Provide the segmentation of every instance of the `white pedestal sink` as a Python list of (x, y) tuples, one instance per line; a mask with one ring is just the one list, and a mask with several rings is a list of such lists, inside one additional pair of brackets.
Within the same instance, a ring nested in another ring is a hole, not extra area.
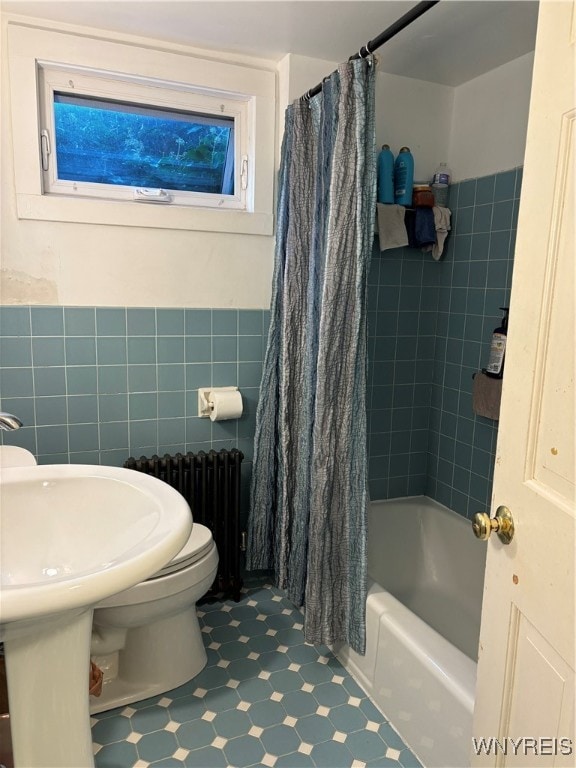
[(167, 484), (132, 470), (109, 467), (74, 465), (51, 465), (7, 468), (3, 465), (0, 480), (0, 559), (1, 581), (0, 606), (0, 634), (5, 650), (15, 768), (87, 768), (94, 766), (88, 708), (88, 677), (93, 608), (100, 600), (130, 587), (154, 574), (182, 548), (190, 533), (193, 518), (183, 497)]

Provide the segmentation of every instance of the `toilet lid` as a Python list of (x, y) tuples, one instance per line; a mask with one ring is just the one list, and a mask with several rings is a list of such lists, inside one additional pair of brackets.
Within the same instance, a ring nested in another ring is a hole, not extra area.
[(189, 538), (184, 546), (174, 557), (171, 561), (151, 578), (157, 578), (182, 569), (201, 559), (211, 548), (214, 544), (211, 531), (206, 527), (198, 523), (194, 523)]

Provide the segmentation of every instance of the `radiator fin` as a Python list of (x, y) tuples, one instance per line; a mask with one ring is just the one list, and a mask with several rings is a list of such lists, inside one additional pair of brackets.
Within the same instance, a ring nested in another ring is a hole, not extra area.
[(158, 456), (134, 458), (129, 457), (123, 467), (154, 476), (167, 483), (181, 493), (189, 504), (194, 521), (203, 524), (211, 530), (219, 555), (219, 569), (211, 590), (230, 594), (235, 601), (239, 601), (242, 584), (240, 576), (240, 490), (242, 453), (238, 449), (226, 450), (215, 451)]

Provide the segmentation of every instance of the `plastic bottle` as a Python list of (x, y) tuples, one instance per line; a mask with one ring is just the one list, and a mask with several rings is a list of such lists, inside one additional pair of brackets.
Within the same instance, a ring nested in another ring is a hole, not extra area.
[(379, 203), (390, 204), (394, 204), (394, 157), (388, 144), (384, 144), (378, 156), (377, 177), (377, 200)]
[(505, 307), (499, 308), (505, 313), (499, 326), (494, 329), (492, 337), (490, 355), (488, 365), (485, 371), (486, 375), (492, 378), (501, 379), (503, 376), (503, 371), (507, 337), (508, 316), (509, 308)]
[(439, 164), (434, 173), (431, 183), (435, 200), (435, 205), (443, 207), (447, 206), (448, 202), (448, 189), (451, 179), (451, 171), (445, 162)]
[(412, 202), (412, 198), (414, 171), (414, 159), (408, 147), (402, 147), (395, 161), (394, 168), (394, 187), (395, 203), (399, 205), (410, 206)]
[(451, 170), (448, 168), (447, 163), (444, 162), (439, 164), (435, 171), (432, 179), (431, 186), (435, 188), (444, 188), (448, 187), (451, 181)]

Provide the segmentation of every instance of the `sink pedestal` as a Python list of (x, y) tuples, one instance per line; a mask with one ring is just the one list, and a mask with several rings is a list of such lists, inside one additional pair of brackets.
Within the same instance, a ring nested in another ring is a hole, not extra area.
[(89, 672), (93, 606), (155, 575), (184, 547), (193, 526), (189, 505), (180, 493), (159, 479), (128, 469), (95, 465), (44, 465), (1, 467), (0, 490), (2, 509), (0, 520), (0, 641), (4, 641), (15, 768), (92, 768), (94, 764), (89, 712)]
[(90, 655), (90, 643), (93, 609), (81, 609), (40, 620), (36, 619), (34, 632), (18, 623), (3, 627), (14, 760), (16, 768), (93, 768), (94, 762), (90, 725), (88, 688)]

